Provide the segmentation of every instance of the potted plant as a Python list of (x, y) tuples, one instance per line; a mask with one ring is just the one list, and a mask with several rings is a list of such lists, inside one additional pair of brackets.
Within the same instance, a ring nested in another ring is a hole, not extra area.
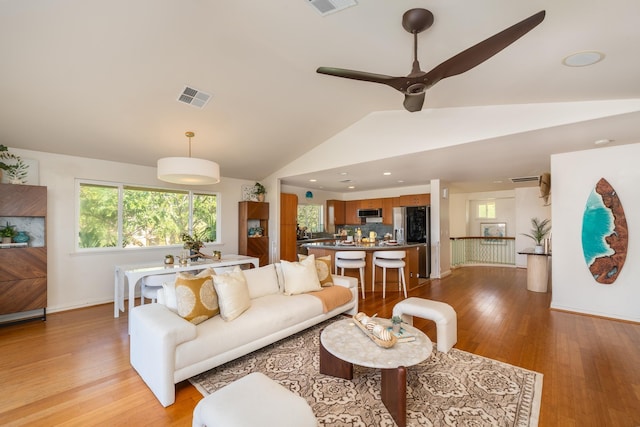
[(201, 237), (196, 233), (192, 236), (184, 232), (181, 237), (183, 242), (183, 248), (189, 250), (190, 254), (189, 258), (196, 260), (198, 259), (198, 255), (201, 249), (204, 245)]
[(266, 188), (260, 183), (256, 182), (253, 189), (253, 193), (256, 195), (257, 199), (259, 202), (263, 202), (265, 197), (266, 192)]
[(391, 319), (392, 325), (392, 329), (394, 333), (398, 333), (400, 332), (402, 320), (400, 316), (393, 316)]
[(14, 228), (15, 228), (15, 226), (11, 226), (8, 222), (6, 222), (6, 226), (4, 228), (0, 229), (0, 235), (2, 238), (2, 242), (3, 244), (10, 243), (12, 242), (12, 238), (15, 236), (16, 232)]
[(536, 245), (534, 249), (535, 253), (544, 253), (544, 249), (542, 243), (544, 239), (551, 229), (550, 220), (548, 219), (541, 220), (537, 218), (532, 218), (531, 223), (532, 225), (531, 234), (521, 233), (525, 236), (529, 237), (534, 241)]

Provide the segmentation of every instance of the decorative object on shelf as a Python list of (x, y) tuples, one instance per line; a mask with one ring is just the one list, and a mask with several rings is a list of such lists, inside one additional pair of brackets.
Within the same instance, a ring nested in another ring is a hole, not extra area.
[(360, 312), (353, 316), (354, 323), (377, 345), (383, 348), (392, 348), (398, 341), (396, 336), (382, 325), (377, 323), (373, 318), (368, 316), (364, 312)]
[(188, 258), (192, 260), (197, 261), (201, 255), (200, 250), (204, 245), (202, 238), (196, 233), (192, 236), (184, 232), (181, 237), (183, 241), (183, 248), (189, 250), (189, 254)]
[(220, 260), (221, 258), (221, 251), (213, 251), (213, 259), (216, 260)]
[(313, 193), (311, 191), (307, 191), (305, 194), (306, 201), (307, 200), (312, 200), (313, 198)]
[(7, 243), (11, 243), (14, 236), (16, 235), (15, 226), (10, 225), (6, 221), (6, 226), (1, 229), (0, 230), (0, 235), (2, 238), (2, 243), (6, 244)]
[(541, 220), (537, 218), (532, 218), (531, 223), (533, 228), (531, 230), (531, 234), (522, 233), (522, 235), (526, 236), (532, 239), (536, 244), (534, 252), (540, 254), (544, 253), (543, 241), (546, 236), (550, 231), (551, 227), (549, 224), (550, 220), (548, 219)]
[(249, 228), (248, 235), (249, 233), (249, 237), (255, 237), (253, 238), (262, 237), (264, 231), (262, 227), (251, 227), (253, 228)]
[[(27, 181), (27, 177), (28, 165), (24, 163), (20, 157), (9, 152), (6, 146), (0, 144), (0, 181), (2, 178), (2, 171), (6, 171), (7, 177), (10, 183), (15, 184), (25, 184)], [(6, 163), (2, 160), (9, 160), (9, 163)]]
[(24, 231), (18, 231), (16, 235), (13, 237), (13, 241), (17, 243), (25, 243), (29, 241), (30, 239), (29, 235)]
[(165, 255), (164, 262), (164, 264), (169, 265), (173, 265), (174, 263), (174, 256), (169, 254), (170, 255)]
[(262, 202), (264, 202), (266, 191), (266, 189), (261, 183), (257, 182), (254, 185), (253, 190), (253, 194), (255, 194), (257, 198), (257, 201)]
[(160, 180), (177, 184), (196, 185), (202, 185), (215, 184), (220, 182), (220, 176), (219, 165), (213, 161), (191, 157), (191, 138), (195, 136), (194, 132), (189, 131), (185, 133), (189, 140), (189, 157), (169, 157), (159, 159), (157, 163), (157, 176)]

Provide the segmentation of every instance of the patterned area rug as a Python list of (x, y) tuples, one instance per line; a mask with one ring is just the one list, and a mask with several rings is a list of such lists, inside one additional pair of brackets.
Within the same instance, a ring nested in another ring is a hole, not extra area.
[[(434, 343), (434, 352), (428, 360), (407, 369), (407, 425), (412, 426), (503, 426), (528, 427), (537, 426), (542, 386), (542, 374), (455, 349), (446, 354), (436, 351)], [(350, 381), (319, 374), (319, 333), (330, 320), (190, 379), (191, 383), (204, 395), (210, 394), (239, 378), (255, 371), (261, 372), (307, 400), (322, 427), (362, 427), (381, 426), (390, 427), (396, 425), (380, 399), (380, 370), (354, 365), (354, 379)]]

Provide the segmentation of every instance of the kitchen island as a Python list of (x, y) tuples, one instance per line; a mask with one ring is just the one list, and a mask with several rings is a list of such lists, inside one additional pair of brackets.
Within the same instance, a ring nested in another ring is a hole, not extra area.
[[(301, 245), (307, 249), (309, 255), (313, 254), (316, 257), (331, 256), (332, 273), (334, 268), (335, 252), (342, 251), (365, 251), (366, 255), (365, 282), (365, 292), (371, 293), (372, 268), (373, 262), (373, 252), (377, 251), (396, 250), (402, 250), (406, 251), (407, 255), (405, 259), (405, 278), (407, 282), (407, 290), (409, 291), (419, 286), (419, 265), (418, 258), (419, 248), (425, 246), (425, 243), (390, 245), (386, 245), (380, 242), (375, 244), (371, 243), (366, 243), (350, 245), (339, 244), (334, 241), (305, 243)], [(398, 277), (397, 270), (393, 269), (387, 269), (387, 292), (398, 292)], [(382, 269), (378, 267), (376, 274), (376, 283), (375, 285), (376, 293), (382, 292)], [(359, 278), (359, 273), (357, 269), (347, 269), (344, 274), (347, 276)]]

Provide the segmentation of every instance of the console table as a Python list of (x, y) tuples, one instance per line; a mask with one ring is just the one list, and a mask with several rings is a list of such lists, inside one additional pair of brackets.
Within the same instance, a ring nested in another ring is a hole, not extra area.
[(526, 249), (517, 253), (527, 255), (527, 288), (529, 291), (546, 293), (549, 279), (548, 268), (549, 270), (548, 259), (551, 255), (551, 253), (537, 253), (532, 249)]
[(120, 311), (124, 312), (125, 286), (125, 277), (128, 284), (128, 310), (131, 311), (135, 305), (135, 289), (138, 282), (144, 277), (153, 275), (170, 274), (185, 271), (201, 270), (211, 267), (211, 268), (224, 267), (247, 264), (252, 264), (255, 268), (259, 268), (259, 258), (240, 255), (223, 255), (220, 260), (207, 260), (200, 262), (191, 262), (186, 265), (175, 264), (173, 265), (167, 265), (163, 263), (152, 263), (120, 265), (115, 266), (114, 295), (114, 317), (119, 317)]

